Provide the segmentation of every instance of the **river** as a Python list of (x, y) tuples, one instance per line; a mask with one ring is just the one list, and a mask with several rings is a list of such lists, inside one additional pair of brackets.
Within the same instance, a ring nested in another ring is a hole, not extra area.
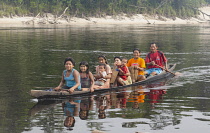
[[(201, 24), (199, 25), (87, 25), (67, 26), (63, 25), (15, 26), (17, 27), (8, 26), (0, 27), (0, 69), (0, 132), (4, 133), (8, 132), (25, 133), (43, 132), (48, 133), (58, 132), (65, 133), (70, 131), (77, 133), (90, 133), (94, 130), (98, 130), (107, 133), (114, 133), (118, 132), (125, 133), (187, 133), (208, 132), (210, 127), (210, 64), (209, 60), (210, 50), (210, 24)], [(126, 89), (122, 91), (108, 93), (86, 97), (79, 97), (72, 99), (55, 99), (40, 101), (31, 97), (29, 93), (31, 89), (47, 89), (55, 87), (59, 84), (64, 67), (63, 62), (66, 57), (73, 57), (76, 62), (75, 68), (78, 69), (79, 62), (87, 60), (90, 65), (90, 70), (94, 73), (98, 55), (106, 55), (109, 63), (112, 67), (114, 56), (122, 56), (128, 58), (132, 58), (132, 50), (135, 48), (141, 48), (141, 57), (144, 58), (149, 51), (149, 43), (156, 42), (160, 50), (164, 52), (168, 59), (170, 64), (177, 64), (175, 71), (181, 73), (180, 77), (175, 77), (167, 82), (163, 81), (157, 84), (149, 86), (138, 86)], [(61, 104), (69, 101), (76, 105), (76, 110), (74, 115), (75, 123), (73, 127), (68, 128), (63, 125), (66, 118)], [(87, 117), (81, 118), (80, 112), (87, 113)]]

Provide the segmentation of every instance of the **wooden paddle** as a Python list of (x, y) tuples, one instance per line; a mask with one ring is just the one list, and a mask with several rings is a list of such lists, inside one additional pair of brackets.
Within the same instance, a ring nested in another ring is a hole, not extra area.
[(110, 82), (110, 84), (112, 84), (116, 81), (119, 71), (115, 70), (117, 69), (112, 69), (112, 76)]
[(174, 75), (175, 77), (176, 75), (176, 74), (168, 70), (167, 70), (164, 68), (156, 64), (154, 65), (157, 66), (162, 69), (165, 70), (165, 71), (170, 73)]
[(131, 75), (130, 75), (133, 83), (135, 83), (137, 79), (138, 75), (138, 70), (133, 67), (135, 66), (130, 66), (132, 67), (128, 67)]

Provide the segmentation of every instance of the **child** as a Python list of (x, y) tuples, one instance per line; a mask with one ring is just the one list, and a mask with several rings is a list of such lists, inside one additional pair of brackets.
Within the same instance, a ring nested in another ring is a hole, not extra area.
[(89, 87), (90, 89), (91, 93), (92, 92), (94, 91), (93, 87), (94, 83), (94, 78), (93, 74), (89, 71), (89, 66), (87, 62), (86, 61), (82, 61), (79, 65), (79, 69), (81, 70), (79, 70), (81, 81), (81, 86), (83, 90), (88, 90)]
[[(106, 74), (108, 74), (104, 77), (106, 80), (105, 84), (102, 86), (95, 85), (94, 89), (109, 88), (110, 86), (110, 80), (112, 75), (112, 71), (110, 65), (108, 63), (107, 59), (104, 55), (100, 55), (99, 57), (98, 55), (98, 59), (99, 65), (100, 63), (105, 64), (106, 68), (105, 66)], [(101, 78), (99, 74), (98, 75), (99, 71), (99, 66), (100, 65), (96, 66), (96, 74), (94, 76), (96, 79)]]
[(120, 57), (116, 57), (114, 58), (115, 62), (116, 67), (117, 65), (117, 70), (119, 71), (117, 79), (117, 82), (121, 85), (126, 85), (129, 83), (127, 81), (129, 75), (130, 77), (130, 73), (125, 63), (122, 63), (122, 59)]
[(64, 62), (64, 63), (66, 70), (64, 70), (62, 74), (62, 78), (60, 84), (55, 88), (53, 89), (58, 90), (62, 89), (61, 88), (64, 84), (65, 83), (67, 84), (62, 88), (67, 89), (68, 89), (69, 93), (75, 92), (73, 91), (75, 90), (79, 91), (83, 90), (81, 88), (80, 79), (80, 75), (78, 71), (74, 69), (75, 64), (74, 60), (70, 57), (69, 57), (65, 59)]
[[(130, 72), (127, 66), (128, 60), (127, 58), (122, 58), (122, 66), (126, 66), (129, 72)], [(132, 80), (130, 74), (127, 78), (127, 84), (132, 84)]]
[(99, 72), (96, 74), (100, 76), (98, 77), (103, 77), (101, 78), (96, 79), (95, 84), (95, 85), (102, 86), (103, 86), (107, 79), (103, 78), (107, 76), (106, 69), (106, 64), (101, 64), (103, 63), (99, 64), (98, 69), (99, 67)]

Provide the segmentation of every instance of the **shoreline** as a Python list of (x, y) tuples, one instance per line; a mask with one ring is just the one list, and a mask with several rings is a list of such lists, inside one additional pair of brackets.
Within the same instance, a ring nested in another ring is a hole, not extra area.
[(3, 25), (50, 25), (54, 24), (59, 25), (83, 25), (100, 24), (104, 25), (113, 24), (120, 24), (124, 25), (129, 24), (190, 24), (209, 23), (210, 21), (210, 17), (207, 15), (210, 14), (210, 6), (207, 7), (203, 7), (199, 9), (201, 11), (206, 14), (199, 13), (201, 14), (196, 18), (185, 19), (175, 18), (174, 20), (161, 16), (163, 17), (157, 16), (151, 16), (140, 14), (134, 15), (130, 17), (128, 17), (125, 15), (126, 14), (113, 17), (114, 16), (108, 16), (101, 18), (97, 18), (93, 17), (89, 18), (78, 18), (74, 17), (66, 19), (62, 18), (58, 18), (56, 21), (54, 17), (38, 17), (40, 16), (32, 17), (22, 17), (4, 18), (0, 18), (0, 24)]

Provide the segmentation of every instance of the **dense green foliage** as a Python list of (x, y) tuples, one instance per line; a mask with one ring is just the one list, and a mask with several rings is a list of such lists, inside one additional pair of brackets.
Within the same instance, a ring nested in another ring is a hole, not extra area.
[(168, 17), (173, 17), (177, 16), (183, 18), (191, 17), (197, 15), (199, 12), (192, 8), (197, 8), (210, 3), (210, 0), (0, 0), (0, 16), (10, 17), (15, 15), (22, 16), (26, 15), (35, 16), (39, 13), (41, 14), (46, 13), (51, 13), (57, 15), (63, 14), (64, 8), (69, 7), (65, 14), (78, 17), (90, 17), (88, 16), (102, 17), (106, 15), (117, 15), (123, 13), (129, 15), (137, 14), (141, 14), (162, 15)]

